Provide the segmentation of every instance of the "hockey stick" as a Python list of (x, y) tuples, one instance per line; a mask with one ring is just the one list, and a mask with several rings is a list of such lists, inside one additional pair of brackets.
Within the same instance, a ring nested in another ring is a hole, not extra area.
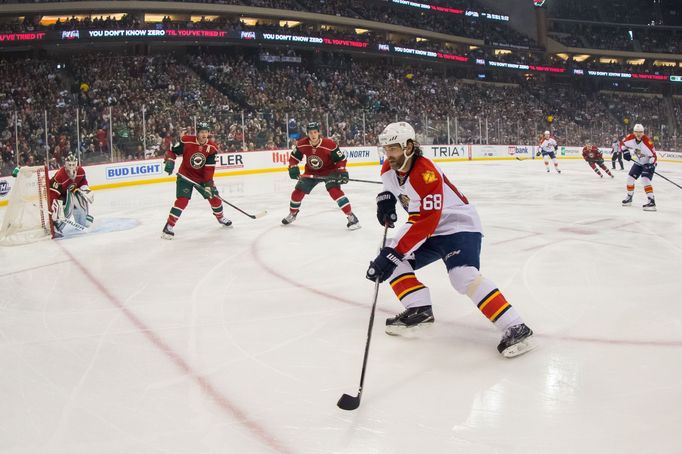
[[(66, 224), (71, 226), (80, 231), (86, 231), (88, 227), (82, 225), (68, 218), (62, 218), (64, 219), (59, 219), (55, 222), (62, 222)], [(51, 221), (54, 222), (56, 221)]]
[[(299, 178), (313, 179), (318, 180), (325, 182), (340, 182), (339, 178), (333, 178), (322, 176), (309, 176), (303, 175)], [(349, 178), (348, 181), (357, 182), (376, 184), (383, 184), (383, 182), (370, 180), (357, 179)]]
[[(374, 319), (380, 282), (378, 276), (375, 282), (374, 295), (369, 324), (366, 344), (365, 348), (362, 368), (359, 388), (357, 396), (351, 396), (347, 394), (343, 394), (337, 403), (337, 406), (341, 409), (349, 411), (357, 409), (359, 407), (364, 384), (364, 380), (370, 344)], [(382, 249), (385, 247), (386, 243), (388, 224), (385, 224), (382, 242)]]
[[(251, 214), (243, 210), (231, 203), (226, 200), (218, 194), (217, 197), (224, 203), (236, 210), (249, 217), (253, 219), (261, 218), (267, 214), (266, 210), (261, 211), (255, 214)], [(205, 188), (187, 177), (177, 172), (177, 176), (181, 178), (195, 186), (198, 190), (205, 193)]]
[(666, 177), (655, 171), (654, 172), (654, 173), (667, 181), (681, 189), (682, 189), (682, 186), (679, 185)]

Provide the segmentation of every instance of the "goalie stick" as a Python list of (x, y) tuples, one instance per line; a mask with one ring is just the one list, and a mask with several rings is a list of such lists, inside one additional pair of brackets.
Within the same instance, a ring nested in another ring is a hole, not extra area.
[[(359, 388), (357, 396), (352, 396), (344, 393), (336, 404), (341, 409), (349, 411), (357, 409), (359, 407), (364, 384), (364, 380), (370, 344), (374, 319), (380, 282), (378, 276), (375, 281), (374, 294), (370, 318), (364, 355)], [(385, 223), (381, 248), (385, 248), (387, 235), (389, 226)]]
[[(224, 203), (236, 210), (249, 217), (253, 219), (261, 218), (267, 214), (266, 210), (261, 211), (255, 214), (251, 214), (245, 211), (224, 199), (223, 197), (218, 194), (217, 197)], [(205, 192), (205, 188), (187, 177), (177, 172), (177, 176), (183, 179), (196, 187), (200, 192)]]

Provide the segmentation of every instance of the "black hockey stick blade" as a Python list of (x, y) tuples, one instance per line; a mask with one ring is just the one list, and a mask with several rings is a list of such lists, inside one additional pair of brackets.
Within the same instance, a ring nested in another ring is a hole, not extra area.
[(360, 394), (354, 397), (347, 394), (343, 394), (339, 400), (337, 404), (339, 408), (347, 411), (351, 411), (357, 409), (360, 404)]

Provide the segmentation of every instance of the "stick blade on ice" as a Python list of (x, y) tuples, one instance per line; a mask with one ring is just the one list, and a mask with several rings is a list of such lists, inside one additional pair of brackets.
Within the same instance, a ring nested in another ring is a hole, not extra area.
[(338, 407), (344, 410), (350, 411), (358, 408), (360, 404), (360, 396), (351, 396), (347, 394), (343, 394), (339, 400), (337, 404)]

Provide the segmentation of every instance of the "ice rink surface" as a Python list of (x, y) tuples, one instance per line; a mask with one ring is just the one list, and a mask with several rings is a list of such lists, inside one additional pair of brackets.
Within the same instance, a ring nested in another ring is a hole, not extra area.
[[(363, 277), (369, 261), (375, 255), (383, 233), (375, 218), (375, 196), (381, 186), (352, 182), (344, 186), (363, 229), (347, 232), (345, 219), (321, 186), (305, 199), (297, 222), (287, 227), (280, 226), (294, 184), (285, 173), (217, 178), (221, 195), (247, 211), (268, 210), (269, 215), (255, 221), (227, 208), (235, 227), (225, 230), (213, 219), (208, 204), (196, 194), (176, 227), (176, 240), (166, 242), (159, 237), (175, 193), (173, 183), (96, 191), (94, 232), (62, 240), (0, 248), (0, 450), (3, 454), (224, 453), (520, 453), (681, 453), (682, 401), (682, 190), (656, 176), (653, 181), (659, 211), (643, 212), (644, 192), (638, 181), (633, 207), (621, 207), (627, 171), (615, 171), (616, 179), (599, 179), (584, 161), (561, 161), (562, 174), (546, 173), (540, 161), (441, 163), (449, 178), (477, 206), (485, 228), (481, 271), (495, 282), (536, 333), (538, 349), (515, 359), (503, 359), (495, 349), (501, 335), (469, 301), (451, 288), (442, 264), (433, 264), (418, 274), (432, 293), (436, 325), (407, 339), (383, 334), (384, 319), (402, 310), (387, 284), (381, 285), (362, 404), (357, 411), (345, 412), (335, 406), (342, 393), (356, 395), (374, 286)], [(661, 163), (657, 171), (682, 185), (682, 164)], [(350, 168), (352, 178), (378, 179), (378, 167)]]

